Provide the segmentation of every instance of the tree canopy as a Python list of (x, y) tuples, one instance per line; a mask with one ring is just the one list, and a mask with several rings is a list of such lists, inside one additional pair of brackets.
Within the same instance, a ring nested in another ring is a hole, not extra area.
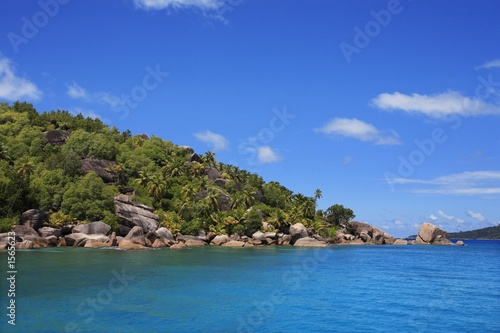
[[(346, 223), (355, 216), (351, 210), (340, 205), (333, 205), (323, 213), (317, 210), (317, 201), (324, 194), (319, 188), (309, 196), (294, 192), (274, 180), (267, 183), (258, 175), (228, 164), (219, 162), (212, 151), (198, 156), (189, 148), (178, 146), (157, 136), (134, 135), (128, 130), (121, 132), (116, 128), (103, 124), (101, 120), (72, 114), (63, 110), (39, 113), (28, 102), (16, 102), (11, 105), (0, 102), (0, 232), (6, 231), (25, 211), (34, 207), (52, 213), (51, 223), (66, 221), (92, 221), (96, 220), (113, 221), (114, 207), (113, 197), (120, 193), (134, 193), (133, 199), (153, 207), (163, 225), (183, 233), (195, 234), (200, 230), (230, 233), (250, 234), (263, 228), (262, 221), (268, 222), (268, 230), (282, 230), (297, 222), (302, 222), (309, 228), (321, 229)], [(107, 166), (103, 172), (112, 176), (106, 177), (85, 167), (91, 161), (101, 161)], [(219, 178), (214, 181), (213, 175)]]

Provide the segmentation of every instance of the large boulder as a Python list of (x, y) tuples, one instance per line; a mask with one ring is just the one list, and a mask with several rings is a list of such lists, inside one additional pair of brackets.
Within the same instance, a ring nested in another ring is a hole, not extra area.
[(326, 242), (317, 240), (317, 239), (310, 237), (305, 237), (297, 240), (293, 245), (297, 247), (325, 247), (329, 245)]
[(355, 237), (362, 239), (364, 243), (377, 244), (390, 244), (394, 243), (394, 237), (380, 229), (366, 223), (353, 221), (347, 224), (346, 230), (346, 234), (351, 234)]
[(84, 246), (87, 241), (87, 237), (88, 235), (80, 233), (71, 233), (73, 234), (65, 235), (64, 238), (66, 246), (72, 246), (76, 247), (80, 246)]
[(262, 241), (266, 241), (266, 237), (264, 233), (260, 231), (258, 231), (252, 234), (252, 239), (255, 240)]
[(159, 224), (157, 215), (153, 213), (153, 208), (132, 200), (128, 195), (119, 195), (114, 198), (115, 204), (115, 210), (116, 214), (119, 218), (119, 223), (129, 228), (139, 226), (143, 229), (144, 233), (151, 231), (157, 231)]
[(425, 222), (420, 226), (416, 240), (416, 244), (426, 244), (447, 245), (452, 243), (448, 238), (447, 232), (439, 228), (433, 224)]
[(228, 247), (241, 247), (245, 246), (246, 243), (241, 241), (230, 241), (221, 245), (221, 246)]
[[(231, 204), (231, 198), (220, 189), (218, 188), (213, 189), (217, 192), (218, 197), (217, 201), (218, 201), (219, 210), (224, 211), (228, 211), (232, 208), (230, 208)], [(196, 192), (196, 196), (197, 200), (201, 200), (207, 197), (208, 193), (208, 190), (204, 190), (197, 193)]]
[(218, 178), (221, 178), (221, 176), (220, 172), (216, 169), (212, 167), (206, 167), (204, 172), (208, 179), (213, 182), (214, 181)]
[(131, 243), (134, 244), (138, 244), (144, 246), (146, 245), (145, 236), (144, 232), (142, 228), (138, 226), (134, 226), (127, 235), (120, 243), (120, 248), (123, 245)]
[(226, 235), (217, 235), (211, 242), (211, 244), (214, 245), (219, 246), (224, 244), (230, 241), (229, 237)]
[(84, 158), (81, 163), (81, 168), (84, 173), (88, 173), (92, 171), (96, 173), (105, 183), (115, 183), (117, 180), (115, 174), (111, 171), (112, 167), (116, 165), (116, 163), (112, 161), (96, 159), (92, 158)]
[(22, 225), (17, 225), (13, 227), (13, 232), (15, 232), (16, 237), (20, 237), (23, 240), (31, 240), (35, 238), (39, 238), (40, 236), (33, 228), (28, 226)]
[(156, 233), (160, 239), (165, 239), (169, 240), (174, 241), (174, 237), (170, 230), (164, 227), (162, 227), (157, 230), (156, 229)]
[(49, 220), (49, 214), (46, 212), (42, 210), (36, 209), (31, 209), (29, 210), (24, 212), (21, 217), (21, 224), (32, 228), (36, 230), (37, 230), (45, 225), (44, 224), (48, 222)]
[(66, 246), (81, 247), (85, 246), (87, 242), (92, 241), (102, 243), (108, 243), (109, 241), (109, 237), (101, 234), (95, 234), (89, 235), (81, 233), (72, 233), (72, 234), (64, 236), (64, 238)]
[(33, 242), (29, 240), (25, 240), (21, 242), (15, 244), (15, 248), (18, 249), (31, 249), (35, 246), (33, 246)]
[(38, 234), (42, 237), (46, 238), (51, 236), (55, 236), (56, 238), (61, 236), (61, 230), (56, 228), (48, 227), (45, 227), (38, 229)]
[(103, 222), (99, 221), (95, 221), (97, 222), (93, 222), (86, 224), (80, 224), (76, 226), (72, 229), (72, 233), (83, 233), (88, 235), (93, 234), (101, 234), (106, 235), (111, 231), (111, 227), (107, 224)]
[(291, 235), (292, 239), (291, 243), (294, 244), (297, 240), (301, 238), (308, 237), (308, 232), (306, 227), (301, 223), (296, 223), (291, 226), (290, 225), (289, 234)]
[(64, 130), (50, 130), (43, 133), (45, 138), (51, 146), (59, 146), (63, 145), (70, 136), (71, 132)]

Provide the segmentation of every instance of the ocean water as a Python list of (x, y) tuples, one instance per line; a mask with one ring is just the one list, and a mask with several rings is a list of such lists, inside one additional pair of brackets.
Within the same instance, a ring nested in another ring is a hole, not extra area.
[[(341, 246), (317, 249), (301, 249), (290, 247), (229, 248), (209, 247), (172, 251), (168, 249), (141, 251), (127, 251), (112, 249), (59, 248), (16, 251), (16, 326), (7, 325), (7, 280), (2, 278), (0, 332), (321, 332), (500, 332), (500, 241), (466, 241), (467, 246)], [(7, 252), (0, 251), (0, 272), (7, 278)]]

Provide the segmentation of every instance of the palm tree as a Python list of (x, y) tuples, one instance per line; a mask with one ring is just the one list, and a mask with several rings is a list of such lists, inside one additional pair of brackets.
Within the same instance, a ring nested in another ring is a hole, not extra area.
[(28, 162), (21, 163), (17, 169), (16, 171), (18, 175), (29, 178), (33, 173), (34, 171), (35, 166), (33, 162), (34, 161), (26, 161)]
[(279, 228), (285, 225), (286, 225), (286, 215), (281, 209), (277, 208), (272, 211), (267, 219), (267, 222), (271, 224), (277, 228)]
[(172, 158), (162, 167), (162, 171), (165, 176), (172, 177), (176, 177), (184, 175), (185, 169), (184, 163), (185, 162), (180, 159), (176, 158)]
[(191, 165), (189, 171), (192, 176), (196, 178), (201, 176), (204, 175), (205, 166), (203, 164), (196, 161), (193, 161)]
[(320, 189), (316, 189), (314, 196), (315, 200), (317, 200), (321, 198), (322, 198), (322, 191)]
[(237, 192), (231, 199), (231, 209), (247, 208), (246, 205), (245, 198), (242, 193), (243, 192)]
[(159, 175), (155, 174), (156, 175), (152, 175), (148, 183), (148, 194), (152, 196), (156, 199), (158, 200), (163, 194), (166, 189), (166, 184), (167, 186), (165, 179)]
[(219, 205), (218, 201), (220, 196), (220, 192), (216, 189), (215, 188), (211, 188), (207, 191), (207, 195), (204, 199), (205, 202), (211, 207), (213, 211), (218, 211), (219, 209)]
[(3, 143), (0, 143), (0, 159), (2, 159), (8, 161), (10, 165), (12, 162), (12, 160), (8, 152), (8, 150)]
[(249, 208), (255, 203), (255, 200), (256, 190), (251, 187), (248, 187), (244, 189), (242, 193), (243, 197), (243, 199), (248, 209)]
[(208, 166), (214, 167), (216, 163), (215, 156), (215, 155), (213, 152), (209, 151), (207, 151), (202, 158), (203, 162)]
[(143, 171), (139, 171), (138, 176), (140, 177), (136, 179), (135, 178), (136, 183), (142, 186), (147, 186), (150, 180), (150, 175), (147, 173)]
[(314, 218), (316, 205), (315, 201), (313, 198), (307, 197), (303, 202), (301, 206), (302, 210), (303, 216), (309, 218)]

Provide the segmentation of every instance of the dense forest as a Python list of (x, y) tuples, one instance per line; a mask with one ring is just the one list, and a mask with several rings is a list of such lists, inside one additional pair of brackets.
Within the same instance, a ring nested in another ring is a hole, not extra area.
[(496, 225), (498, 226), (489, 227), (470, 231), (453, 233), (448, 233), (448, 234), (450, 238), (473, 239), (500, 239), (500, 225)]
[(130, 195), (138, 202), (153, 207), (162, 225), (170, 229), (173, 233), (196, 234), (201, 230), (210, 231), (220, 234), (250, 234), (258, 230), (282, 230), (295, 223), (300, 222), (326, 236), (333, 235), (338, 227), (355, 216), (351, 209), (335, 204), (323, 211), (317, 209), (317, 200), (323, 195), (319, 189), (310, 195), (298, 194), (276, 182), (266, 182), (258, 175), (241, 169), (235, 166), (218, 162), (212, 151), (198, 156), (190, 147), (179, 146), (155, 136), (134, 135), (128, 130), (121, 132), (115, 127), (109, 127), (99, 119), (88, 118), (61, 110), (39, 113), (27, 102), (16, 102), (11, 105), (0, 102), (0, 232), (6, 232), (19, 222), (22, 212), (34, 208), (50, 212), (49, 226), (58, 227), (68, 224), (102, 221), (117, 229), (119, 220), (115, 213), (114, 197), (120, 193)]

